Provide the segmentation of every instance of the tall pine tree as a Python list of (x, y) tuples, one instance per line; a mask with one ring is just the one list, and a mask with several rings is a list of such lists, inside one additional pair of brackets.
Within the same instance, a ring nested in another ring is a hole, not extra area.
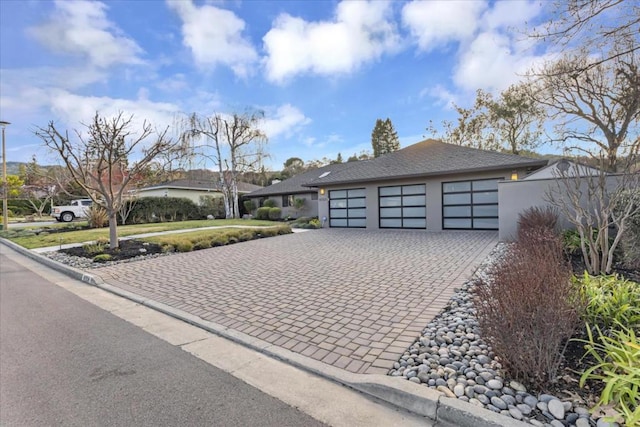
[(400, 145), (397, 133), (394, 128), (391, 121), (388, 117), (386, 120), (378, 119), (372, 132), (371, 140), (374, 156), (376, 158), (382, 155), (396, 151), (400, 148)]

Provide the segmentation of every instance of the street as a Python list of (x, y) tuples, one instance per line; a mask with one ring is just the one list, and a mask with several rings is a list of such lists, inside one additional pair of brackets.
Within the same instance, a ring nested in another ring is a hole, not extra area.
[(0, 253), (0, 426), (66, 425), (71, 426), (189, 425), (228, 426), (319, 426), (323, 424), (298, 410), (211, 365), (51, 283)]

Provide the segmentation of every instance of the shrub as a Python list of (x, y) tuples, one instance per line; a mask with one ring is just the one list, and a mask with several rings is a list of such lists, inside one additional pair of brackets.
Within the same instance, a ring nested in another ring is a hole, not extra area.
[(272, 220), (276, 220), (280, 219), (281, 215), (281, 209), (277, 207), (271, 207), (270, 209), (269, 207), (268, 218), (268, 219)]
[(176, 251), (179, 252), (190, 252), (194, 249), (194, 245), (191, 241), (184, 239), (185, 240), (180, 240), (176, 242), (174, 246)]
[(223, 246), (227, 244), (228, 242), (228, 236), (222, 234), (212, 238), (210, 242), (212, 247)]
[(193, 250), (198, 250), (211, 248), (211, 241), (209, 240), (202, 240), (195, 242), (193, 246)]
[(591, 328), (587, 326), (588, 340), (584, 341), (586, 353), (596, 360), (595, 365), (587, 369), (581, 376), (579, 384), (582, 388), (588, 380), (602, 381), (605, 385), (599, 399), (598, 406), (611, 406), (620, 415), (606, 420), (622, 423), (628, 426), (640, 426), (640, 343), (633, 328), (620, 324), (616, 324), (612, 336), (609, 336), (596, 326), (598, 336), (594, 338)]
[(592, 325), (596, 325), (608, 330), (618, 324), (626, 325), (631, 328), (640, 329), (640, 284), (620, 278), (616, 275), (600, 276), (590, 276), (585, 272), (583, 277), (573, 279), (578, 285), (583, 299), (586, 303), (585, 316), (585, 321)]
[(563, 344), (576, 330), (580, 322), (580, 304), (577, 292), (571, 280), (571, 269), (564, 257), (561, 241), (547, 229), (523, 233), (519, 241), (511, 246), (500, 261), (489, 270), (488, 277), (476, 282), (476, 304), (478, 320), (485, 336), (507, 371), (514, 379), (542, 388), (554, 379), (564, 351)]
[(319, 219), (315, 218), (310, 221), (309, 220), (309, 225), (316, 229), (321, 228), (321, 223)]
[(226, 216), (224, 204), (224, 200), (222, 197), (206, 196), (200, 196), (199, 200), (200, 216), (205, 219), (208, 215), (212, 215), (215, 218), (225, 218)]
[(525, 210), (519, 215), (518, 224), (518, 239), (520, 239), (521, 233), (526, 233), (532, 230), (540, 231), (541, 230), (547, 230), (555, 233), (557, 230), (557, 225), (559, 216), (558, 211), (556, 208), (549, 206), (541, 207), (535, 206)]
[(108, 223), (108, 215), (105, 209), (94, 204), (87, 210), (87, 220), (89, 228), (101, 228), (105, 227)]
[(127, 219), (127, 223), (133, 224), (157, 222), (172, 221), (181, 221), (193, 219), (201, 219), (205, 217), (202, 213), (202, 208), (197, 205), (191, 200), (187, 198), (165, 197), (141, 197), (136, 200)]
[(240, 242), (252, 240), (255, 238), (255, 232), (252, 230), (241, 230), (237, 237)]
[(256, 210), (256, 206), (254, 201), (252, 200), (245, 200), (243, 203), (245, 209), (247, 213), (251, 214), (252, 212)]
[(269, 218), (269, 213), (271, 208), (267, 207), (261, 207), (257, 209), (256, 214), (256, 219), (261, 220), (268, 220)]
[(276, 203), (274, 200), (270, 199), (266, 199), (263, 203), (263, 207), (267, 207), (269, 208), (276, 207)]
[[(622, 255), (621, 260), (625, 267), (631, 269), (640, 269), (640, 208), (625, 221), (625, 230), (621, 238), (620, 244), (622, 251)], [(623, 199), (625, 201), (632, 197), (631, 194), (626, 194)], [(637, 192), (640, 190), (634, 190)], [(617, 212), (620, 209), (616, 209)]]
[(99, 254), (94, 257), (93, 258), (93, 262), (106, 262), (111, 260), (112, 258), (113, 257), (109, 254)]

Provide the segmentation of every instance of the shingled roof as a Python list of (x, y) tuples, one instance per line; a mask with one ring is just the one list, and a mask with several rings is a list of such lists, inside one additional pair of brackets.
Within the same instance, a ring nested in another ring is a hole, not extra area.
[(263, 188), (248, 194), (249, 197), (259, 197), (277, 195), (282, 195), (308, 193), (315, 191), (303, 185), (324, 175), (329, 176), (356, 163), (357, 162), (347, 163), (333, 164), (311, 170), (294, 176), (290, 178)]
[(445, 143), (437, 140), (429, 139), (371, 160), (346, 163), (350, 166), (323, 177), (307, 181), (303, 185), (313, 187), (328, 185), (396, 179), (483, 171), (501, 169), (529, 167), (535, 168), (547, 165), (547, 160), (527, 158), (522, 156), (478, 149)]

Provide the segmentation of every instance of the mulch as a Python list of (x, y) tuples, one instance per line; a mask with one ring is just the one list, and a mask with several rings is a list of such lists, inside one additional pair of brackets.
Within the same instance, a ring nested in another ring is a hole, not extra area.
[(108, 261), (116, 261), (130, 259), (142, 255), (147, 255), (161, 253), (163, 252), (162, 246), (152, 243), (146, 243), (139, 240), (132, 239), (130, 240), (119, 240), (119, 248), (111, 249), (107, 246), (102, 252), (89, 252), (83, 247), (77, 247), (61, 250), (60, 252), (73, 256), (82, 257), (92, 259), (99, 254), (107, 254), (111, 255), (111, 259)]

